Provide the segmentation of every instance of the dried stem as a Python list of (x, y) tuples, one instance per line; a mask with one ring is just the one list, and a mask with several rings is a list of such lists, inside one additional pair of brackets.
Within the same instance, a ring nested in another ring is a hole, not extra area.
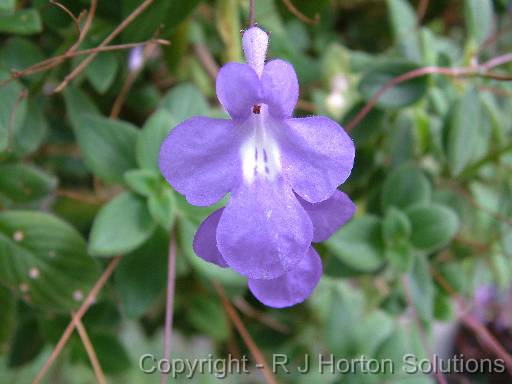
[(72, 333), (78, 322), (85, 314), (94, 301), (98, 294), (109, 278), (121, 259), (121, 255), (112, 259), (112, 260), (89, 293), (80, 307), (69, 323), (59, 341), (52, 352), (50, 356), (38, 373), (32, 384), (39, 384), (48, 370), (59, 355)]
[(79, 18), (75, 17), (73, 13), (66, 7), (62, 4), (55, 0), (50, 0), (50, 4), (57, 6), (59, 8), (65, 12), (72, 20), (79, 35), (81, 33), (80, 22)]
[(429, 4), (429, 0), (420, 0), (417, 7), (416, 14), (417, 25), (420, 26), (422, 21), (426, 14)]
[[(434, 355), (429, 343), (426, 333), (423, 326), (422, 321), (419, 317), (417, 313), (416, 307), (410, 293), (409, 284), (405, 275), (402, 279), (402, 284), (406, 300), (409, 307), (413, 310), (414, 316), (423, 346), (428, 355), (428, 359), (432, 360)], [(441, 384), (446, 384), (447, 382), (442, 372), (442, 371), (436, 369), (434, 372), (437, 381)]]
[(218, 65), (212, 55), (207, 46), (201, 43), (197, 43), (193, 45), (194, 52), (199, 61), (210, 77), (214, 80), (216, 79), (219, 69)]
[(109, 51), (128, 49), (143, 45), (146, 45), (151, 43), (163, 45), (167, 45), (171, 43), (163, 39), (153, 39), (143, 42), (132, 43), (104, 46), (71, 52), (67, 52), (61, 55), (49, 58), (20, 71), (11, 70), (11, 77), (0, 81), (0, 86), (4, 85), (16, 79), (26, 76), (45, 71), (57, 66), (63, 62), (63, 60), (77, 56)]
[(265, 325), (270, 328), (274, 330), (285, 334), (289, 334), (290, 330), (288, 326), (263, 313), (258, 311), (251, 306), (246, 300), (241, 297), (237, 297), (233, 302), (236, 307), (246, 316), (251, 317)]
[[(98, 384), (106, 384), (106, 379), (94, 349), (86, 330), (81, 321), (82, 320), (77, 320), (76, 327), (89, 358), (92, 365)], [(71, 316), (74, 316), (73, 312)]]
[[(148, 7), (152, 4), (154, 0), (146, 0), (141, 4), (122, 22), (100, 43), (99, 47), (103, 47), (106, 46), (129, 25), (135, 19)], [(54, 91), (56, 93), (60, 92), (77, 76), (93, 61), (97, 54), (97, 52), (94, 52), (85, 59), (70, 73), (65, 77), (61, 84), (56, 87)]]
[[(167, 291), (164, 336), (163, 359), (169, 361), (170, 357), (171, 344), (172, 328), (173, 313), (174, 301), (175, 279), (176, 244), (174, 230), (171, 234), (168, 255), (168, 268)], [(167, 383), (168, 373), (161, 372), (161, 384)]]
[(460, 319), (463, 324), (472, 331), (483, 344), (498, 357), (504, 361), (507, 367), (508, 372), (512, 377), (512, 357), (499, 342), (489, 331), (486, 327), (482, 324), (473, 316), (467, 312), (467, 306), (464, 301), (450, 285), (446, 279), (438, 272), (435, 269), (431, 268), (432, 275), (441, 287), (446, 290), (459, 305), (462, 311), (462, 314)]
[(291, 13), (301, 21), (307, 24), (312, 25), (316, 25), (320, 20), (320, 18), (319, 13), (315, 15), (314, 19), (312, 19), (308, 17), (299, 11), (292, 2), (291, 0), (283, 0), (283, 2), (286, 7), (290, 12)]
[(254, 0), (249, 0), (249, 27), (251, 27), (255, 25), (255, 5)]
[(262, 353), (259, 349), (242, 322), (235, 309), (227, 297), (222, 286), (216, 282), (212, 282), (223, 304), (225, 310), (241, 336), (256, 362), (258, 367), (262, 368), (262, 372), (265, 379), (268, 384), (277, 384), (276, 380), (268, 366)]
[(359, 124), (364, 118), (375, 106), (382, 95), (395, 86), (401, 83), (420, 77), (432, 74), (439, 74), (452, 77), (460, 77), (477, 76), (502, 80), (509, 80), (509, 76), (503, 76), (487, 72), (496, 67), (512, 61), (512, 54), (506, 54), (492, 59), (481, 65), (473, 67), (454, 68), (429, 66), (413, 70), (405, 73), (392, 79), (382, 86), (377, 91), (368, 102), (350, 122), (346, 125), (346, 129), (349, 131)]

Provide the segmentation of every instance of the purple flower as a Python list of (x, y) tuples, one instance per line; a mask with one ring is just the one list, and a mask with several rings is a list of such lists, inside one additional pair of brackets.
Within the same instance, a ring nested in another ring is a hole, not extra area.
[(337, 123), (325, 117), (291, 118), (298, 96), (298, 81), (293, 66), (282, 60), (272, 60), (265, 64), (268, 35), (258, 27), (252, 27), (243, 34), (243, 47), (248, 64), (228, 63), (218, 73), (216, 88), (218, 98), (232, 120), (193, 117), (174, 128), (162, 145), (159, 160), (161, 172), (170, 184), (192, 204), (203, 206), (211, 205), (230, 193), (230, 199), (226, 207), (211, 214), (201, 225), (194, 240), (194, 251), (205, 260), (223, 267), (230, 267), (249, 279), (249, 288), (256, 297), (265, 304), (276, 307), (294, 305), (308, 297), (318, 282), (322, 272), (321, 260), (310, 243), (325, 240), (353, 215), (355, 207), (348, 197), (336, 188), (349, 177), (354, 161), (354, 145), (350, 138)]

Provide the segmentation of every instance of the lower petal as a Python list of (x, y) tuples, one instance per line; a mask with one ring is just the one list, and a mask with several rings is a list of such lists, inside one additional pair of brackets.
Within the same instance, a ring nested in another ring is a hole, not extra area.
[(312, 246), (307, 254), (294, 269), (275, 279), (267, 280), (259, 280), (249, 279), (248, 284), (249, 288), (254, 296), (260, 301), (267, 306), (279, 308), (291, 306), (300, 303), (310, 296), (319, 281), (322, 274), (322, 264), (319, 256)]
[(313, 231), (311, 220), (289, 187), (280, 180), (273, 182), (268, 181), (262, 178), (257, 178), (250, 184), (243, 184), (240, 188), (233, 192), (230, 200), (224, 211), (220, 220), (217, 232), (217, 243), (222, 256), (229, 266), (241, 274), (253, 279), (272, 279), (282, 275), (296, 266), (307, 251), (312, 239)]
[(326, 240), (331, 236), (343, 225), (351, 219), (355, 212), (356, 207), (349, 197), (344, 193), (338, 190), (330, 198), (318, 203), (310, 203), (302, 199), (299, 200), (308, 214), (313, 224), (313, 242), (321, 242)]
[(224, 268), (228, 266), (217, 248), (216, 235), (218, 224), (224, 209), (222, 208), (214, 212), (207, 217), (200, 226), (195, 235), (193, 243), (193, 249), (197, 255), (206, 261), (217, 265)]
[(282, 153), (282, 164), (284, 177), (290, 182), (295, 192), (307, 201), (314, 203), (322, 201), (328, 198), (335, 192), (336, 188), (348, 178), (353, 166), (355, 151), (354, 145), (351, 139), (341, 126), (329, 118), (316, 116), (317, 117), (297, 118), (287, 119), (280, 137), (280, 142)]
[(187, 198), (188, 202), (194, 205), (205, 206), (211, 205), (221, 199), (233, 187), (241, 166), (237, 149), (239, 146), (238, 142), (240, 133), (235, 124), (230, 120), (216, 119), (204, 117), (194, 117), (185, 121), (174, 128), (162, 144), (160, 151), (159, 164), (161, 172), (166, 179), (176, 190)]

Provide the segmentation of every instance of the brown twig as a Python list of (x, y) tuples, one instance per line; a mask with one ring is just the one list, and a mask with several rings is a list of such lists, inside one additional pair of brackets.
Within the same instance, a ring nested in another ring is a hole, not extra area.
[(455, 291), (444, 277), (434, 269), (430, 268), (432, 275), (438, 284), (449, 293), (452, 298), (457, 302), (462, 311), (461, 318), (461, 322), (474, 333), (481, 342), (498, 357), (504, 361), (507, 367), (508, 372), (512, 377), (512, 357), (499, 342), (489, 331), (486, 327), (482, 324), (473, 316), (467, 311), (467, 306), (461, 296)]
[(193, 46), (195, 54), (199, 61), (210, 77), (214, 80), (216, 79), (219, 69), (219, 67), (206, 45), (199, 43), (195, 43)]
[(77, 325), (77, 323), (85, 314), (94, 301), (98, 294), (109, 278), (121, 259), (121, 255), (113, 258), (85, 299), (79, 309), (73, 317), (71, 321), (66, 328), (59, 341), (52, 352), (50, 356), (38, 373), (32, 384), (39, 384), (47, 372), (66, 344), (74, 329)]
[(249, 0), (249, 27), (251, 27), (255, 25), (255, 5), (254, 0)]
[(488, 72), (493, 68), (512, 61), (512, 54), (505, 54), (494, 58), (485, 63), (478, 66), (472, 67), (455, 68), (431, 66), (419, 68), (405, 73), (392, 79), (379, 88), (366, 104), (350, 122), (346, 125), (346, 129), (349, 131), (359, 124), (364, 118), (376, 105), (382, 95), (392, 88), (401, 83), (417, 78), (432, 74), (439, 74), (452, 77), (457, 77), (477, 76), (491, 78), (501, 80), (509, 80), (509, 76), (503, 76)]
[(299, 11), (292, 2), (291, 0), (283, 0), (283, 3), (290, 12), (301, 21), (307, 24), (312, 25), (316, 25), (320, 20), (320, 16), (319, 14), (315, 14), (314, 20), (308, 17)]
[[(145, 0), (103, 40), (99, 45), (100, 48), (106, 46), (118, 35), (135, 19), (148, 7), (152, 4), (154, 0)], [(87, 67), (89, 63), (93, 61), (97, 54), (97, 52), (94, 52), (81, 62), (72, 72), (68, 74), (60, 84), (54, 89), (54, 93), (61, 92), (67, 85), (71, 81)]]
[[(169, 362), (170, 356), (172, 331), (173, 313), (174, 301), (175, 279), (176, 244), (174, 230), (170, 236), (170, 241), (168, 255), (168, 265), (167, 288), (166, 306), (165, 317), (164, 336), (163, 359)], [(161, 384), (167, 383), (168, 373), (161, 372)]]
[[(422, 321), (419, 317), (409, 288), (409, 284), (406, 275), (402, 279), (402, 284), (405, 296), (409, 309), (410, 307), (413, 311), (415, 322), (417, 323), (417, 327), (423, 346), (428, 355), (429, 360), (432, 360), (434, 356), (432, 349), (430, 346), (426, 333), (423, 326)], [(441, 370), (435, 369), (434, 372), (437, 381), (441, 384), (446, 384), (447, 382)]]
[(66, 59), (82, 55), (86, 55), (94, 53), (128, 49), (143, 45), (146, 45), (152, 43), (163, 45), (167, 45), (171, 43), (163, 39), (153, 39), (143, 42), (132, 43), (104, 46), (71, 52), (67, 52), (61, 55), (44, 60), (20, 71), (12, 70), (10, 78), (0, 81), (0, 86), (4, 85), (19, 78), (48, 70), (62, 63), (64, 58)]
[(100, 204), (108, 200), (108, 197), (101, 197), (94, 194), (89, 194), (83, 193), (76, 191), (57, 189), (54, 194), (59, 197), (63, 197), (82, 202), (87, 204), (96, 205)]
[[(143, 58), (140, 67), (132, 71), (130, 71), (124, 83), (113, 104), (110, 114), (110, 118), (116, 118), (120, 113), (125, 100), (129, 92), (143, 68), (148, 59), (149, 59), (157, 46), (158, 45), (150, 42), (144, 46), (142, 56)], [(156, 38), (155, 41), (159, 41)]]
[[(90, 340), (86, 330), (81, 321), (82, 320), (77, 320), (76, 327), (89, 358), (95, 374), (98, 384), (106, 384), (106, 379), (96, 354), (93, 346)], [(74, 316), (73, 312), (71, 316)]]
[(81, 31), (80, 22), (80, 18), (83, 13), (77, 18), (74, 15), (69, 9), (62, 4), (55, 0), (50, 0), (50, 4), (56, 6), (65, 12), (71, 18), (78, 33), (80, 36)]
[(251, 306), (246, 300), (241, 297), (237, 297), (233, 302), (236, 307), (246, 316), (251, 317), (265, 325), (270, 328), (274, 330), (285, 334), (289, 334), (290, 330), (288, 326), (263, 313), (258, 311)]
[(241, 336), (256, 362), (258, 367), (262, 369), (263, 376), (268, 384), (277, 384), (276, 380), (268, 366), (263, 355), (245, 327), (242, 321), (238, 315), (235, 309), (227, 297), (222, 286), (217, 282), (212, 282), (223, 304), (225, 310)]
[(428, 10), (429, 0), (420, 0), (417, 7), (416, 14), (417, 26), (420, 26), (422, 21), (426, 14), (427, 8)]

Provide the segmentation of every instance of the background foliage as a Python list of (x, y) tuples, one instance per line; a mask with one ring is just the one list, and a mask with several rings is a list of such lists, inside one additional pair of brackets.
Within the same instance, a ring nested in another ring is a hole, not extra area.
[[(459, 302), (474, 303), (474, 292), (489, 284), (498, 292), (506, 292), (512, 273), (511, 84), (481, 76), (479, 64), (511, 50), (510, 7), (507, 0), (425, 1), (387, 0), (292, 1), (310, 19), (318, 13), (320, 22), (312, 26), (297, 18), (281, 0), (256, 0), (256, 21), (271, 34), (270, 55), (292, 62), (302, 85), (297, 115), (327, 114), (346, 127), (383, 84), (399, 75), (427, 66), (474, 68), (472, 76), (460, 77), (431, 74), (400, 83), (381, 96), (375, 108), (350, 132), (358, 149), (353, 175), (342, 188), (357, 202), (357, 217), (319, 248), (326, 274), (307, 303), (282, 311), (265, 308), (252, 298), (242, 277), (201, 261), (190, 246), (197, 225), (213, 208), (192, 208), (162, 180), (156, 162), (160, 142), (177, 123), (193, 115), (224, 116), (215, 97), (213, 75), (218, 64), (241, 60), (240, 29), (246, 26), (248, 2), (235, 0), (156, 0), (114, 39), (113, 44), (125, 44), (158, 38), (171, 40), (171, 45), (150, 44), (143, 48), (102, 52), (59, 93), (54, 89), (87, 55), (72, 56), (45, 70), (32, 74), (20, 72), (41, 61), (64, 53), (78, 40), (77, 26), (63, 8), (44, 0), (0, 2), (0, 79), (10, 79), (0, 85), (0, 382), (30, 382), (48, 357), (67, 324), (113, 256), (122, 255), (120, 264), (82, 320), (103, 368), (111, 382), (154, 382), (156, 377), (141, 374), (136, 363), (143, 352), (161, 356), (167, 260), (171, 232), (178, 243), (173, 358), (249, 353), (228, 318), (212, 283), (218, 281), (241, 312), (244, 323), (264, 354), (285, 353), (300, 363), (304, 353), (334, 353), (339, 357), (401, 358), (408, 351), (427, 358), (432, 350), (462, 351), (447, 338), (435, 344), (438, 323), (464, 321)], [(80, 50), (96, 47), (142, 2), (138, 0), (99, 1), (89, 30), (79, 45)], [(54, 383), (88, 383), (96, 380), (78, 334), (74, 334), (45, 380)], [(277, 375), (281, 382), (426, 383), (435, 381), (432, 376), (372, 375), (319, 376), (314, 371), (307, 375)], [(75, 16), (90, 8), (90, 1), (60, 1)], [(505, 329), (496, 334), (500, 340), (510, 336), (511, 317), (505, 318)], [(228, 382), (264, 380), (258, 375), (227, 378)], [(112, 107), (128, 86), (119, 114)], [(203, 383), (217, 381), (214, 377), (202, 375), (192, 381)], [(508, 63), (493, 72), (504, 76), (512, 67)], [(481, 318), (491, 328), (493, 318)], [(506, 305), (497, 315), (511, 312)], [(78, 21), (84, 27), (87, 14)]]

